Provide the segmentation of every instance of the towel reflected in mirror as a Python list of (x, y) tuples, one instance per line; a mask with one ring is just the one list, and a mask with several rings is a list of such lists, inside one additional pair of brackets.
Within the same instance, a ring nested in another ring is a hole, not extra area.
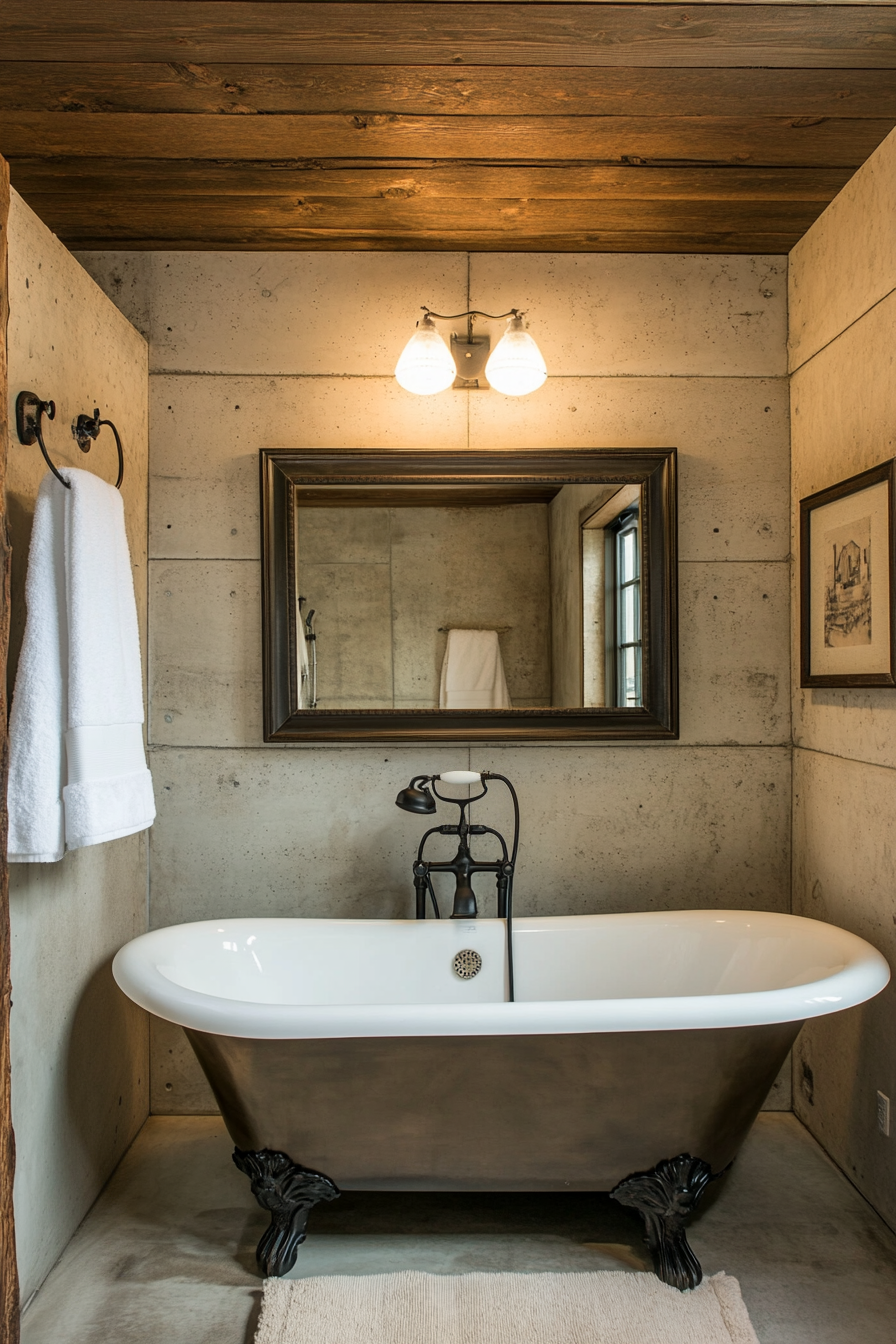
[(441, 676), (439, 708), (444, 709), (511, 709), (512, 705), (507, 686), (497, 630), (451, 628), (449, 632)]

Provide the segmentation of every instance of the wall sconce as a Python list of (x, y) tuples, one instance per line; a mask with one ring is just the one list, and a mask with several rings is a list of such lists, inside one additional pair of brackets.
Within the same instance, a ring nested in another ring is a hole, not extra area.
[[(440, 315), (423, 306), (424, 316), (399, 358), (395, 371), (396, 380), (405, 390), (420, 395), (432, 395), (453, 386), (477, 387), (483, 375), (489, 385), (505, 395), (520, 396), (537, 390), (547, 379), (546, 365), (537, 345), (523, 325), (523, 313), (516, 309), (500, 315), (492, 315), (477, 310), (451, 315)], [(492, 320), (508, 319), (507, 329), (491, 354), (489, 337), (472, 335), (472, 319), (476, 316)], [(436, 327), (434, 318), (446, 321), (467, 318), (467, 340), (460, 339), (452, 332), (450, 349)]]

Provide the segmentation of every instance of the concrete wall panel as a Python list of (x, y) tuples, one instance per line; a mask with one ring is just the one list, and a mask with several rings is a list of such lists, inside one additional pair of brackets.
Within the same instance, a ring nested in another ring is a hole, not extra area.
[(789, 293), (789, 367), (795, 371), (896, 287), (896, 132), (892, 132), (851, 179), (794, 248), (790, 256)]
[(681, 742), (691, 743), (789, 744), (791, 736), (787, 639), (790, 612), (789, 575), (786, 563), (684, 563), (679, 568)]
[[(139, 835), (69, 854), (57, 864), (11, 865), (10, 887), (12, 934), (12, 1092), (18, 1154), (15, 1190), (17, 1240), (23, 1301), (39, 1286), (142, 1123), (148, 1111), (148, 1019), (113, 986), (109, 965), (116, 948), (146, 928), (147, 840)], [(125, 455), (123, 492), (140, 626), (145, 650), (146, 624), (147, 354), (145, 342), (53, 235), (13, 191), (9, 245), (9, 384), (12, 403), (23, 388), (56, 401), (57, 419), (45, 425), (47, 444), (57, 464), (85, 468), (114, 481), (117, 463), (113, 436), (105, 429), (86, 458), (78, 450), (69, 428), (73, 418), (98, 406), (121, 430)], [(13, 441), (9, 448), (8, 498), (13, 560), (11, 679), (25, 626), (24, 583), (36, 491), (47, 470), (37, 446), (25, 447)]]
[[(668, 377), (702, 375), (768, 376), (785, 374), (787, 264), (783, 257), (601, 254), (519, 254), (481, 253), (470, 256), (471, 289), (490, 313), (522, 308), (550, 372), (565, 376), (618, 375)], [(505, 324), (495, 324), (497, 336)]]
[(260, 744), (262, 740), (261, 694), (262, 690), (260, 564), (254, 561), (228, 561), (193, 563), (186, 561), (151, 561), (150, 690), (149, 740), (155, 743), (205, 745)]
[[(792, 417), (794, 549), (798, 551), (799, 499), (896, 455), (893, 412), (896, 390), (893, 332), (896, 319), (896, 282), (896, 236), (892, 224), (896, 201), (896, 136), (891, 135), (854, 177), (795, 249), (792, 259)], [(893, 899), (894, 874), (890, 838), (896, 777), (896, 691), (884, 689), (801, 689), (798, 684), (799, 600), (793, 602), (795, 787), (794, 806), (794, 899), (797, 912), (839, 924), (872, 941), (896, 965)], [(893, 987), (863, 1008), (822, 1020), (804, 1029), (794, 1061), (794, 1098), (798, 1114), (891, 1225), (896, 1225), (896, 1189), (891, 1144), (876, 1132), (875, 1095), (877, 1089), (894, 1096)]]
[(795, 502), (844, 478), (859, 473), (896, 454), (896, 417), (892, 414), (896, 399), (896, 292), (887, 297), (795, 373), (791, 379), (793, 459), (793, 490)]
[[(874, 944), (896, 967), (896, 917), (893, 913), (893, 892), (896, 885), (896, 857), (892, 844), (892, 820), (896, 812), (896, 771), (801, 748), (794, 752), (794, 912), (845, 927)], [(804, 1027), (794, 1053), (794, 1108), (802, 1120), (892, 1226), (896, 1223), (896, 1170), (892, 1152), (896, 1134), (886, 1139), (877, 1130), (876, 1094), (879, 1089), (896, 1102), (896, 983), (892, 982), (882, 994), (859, 1008), (813, 1021)]]
[(155, 252), (135, 263), (149, 292), (138, 299), (132, 288), (134, 277), (120, 253), (109, 266), (98, 253), (84, 254), (85, 264), (110, 293), (131, 288), (131, 300), (148, 318), (152, 371), (199, 371), (213, 373), (390, 375), (426, 304), (439, 312), (455, 313), (467, 308), (467, 257), (458, 253), (294, 252)]
[(217, 1114), (219, 1109), (206, 1079), (181, 1027), (157, 1018), (150, 1018), (150, 1046), (152, 1087), (151, 1094), (151, 1107), (153, 1115)]
[(111, 958), (121, 945), (146, 930), (146, 836), (140, 835), (74, 852), (55, 865), (11, 865), (10, 902), (13, 937), (12, 1085), (17, 1154), (15, 1189), (16, 1236), (23, 1302), (39, 1287), (146, 1118), (149, 1102), (148, 1017), (120, 993), (111, 976)]

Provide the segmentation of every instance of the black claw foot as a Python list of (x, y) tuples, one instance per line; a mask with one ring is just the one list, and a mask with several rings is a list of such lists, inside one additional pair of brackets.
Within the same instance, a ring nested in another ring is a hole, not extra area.
[(233, 1160), (238, 1169), (250, 1178), (252, 1192), (260, 1206), (271, 1212), (271, 1222), (259, 1242), (256, 1253), (257, 1263), (266, 1277), (281, 1277), (295, 1265), (298, 1248), (305, 1239), (307, 1219), (311, 1210), (318, 1202), (335, 1200), (341, 1193), (336, 1185), (326, 1176), (295, 1163), (284, 1153), (270, 1150), (246, 1151), (234, 1149)]
[(696, 1288), (702, 1280), (702, 1268), (687, 1241), (685, 1233), (685, 1222), (694, 1210), (712, 1176), (711, 1167), (702, 1159), (684, 1154), (661, 1162), (651, 1171), (632, 1175), (618, 1184), (611, 1192), (611, 1197), (622, 1204), (636, 1209), (645, 1223), (647, 1243), (653, 1259), (655, 1273), (665, 1283), (681, 1291)]

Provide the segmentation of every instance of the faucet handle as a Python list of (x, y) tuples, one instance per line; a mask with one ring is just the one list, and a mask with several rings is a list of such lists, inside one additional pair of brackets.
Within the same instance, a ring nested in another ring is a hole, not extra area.
[(480, 773), (466, 770), (456, 770), (443, 773), (435, 777), (445, 783), (458, 785), (469, 784), (477, 784), (481, 782), (482, 777)]

